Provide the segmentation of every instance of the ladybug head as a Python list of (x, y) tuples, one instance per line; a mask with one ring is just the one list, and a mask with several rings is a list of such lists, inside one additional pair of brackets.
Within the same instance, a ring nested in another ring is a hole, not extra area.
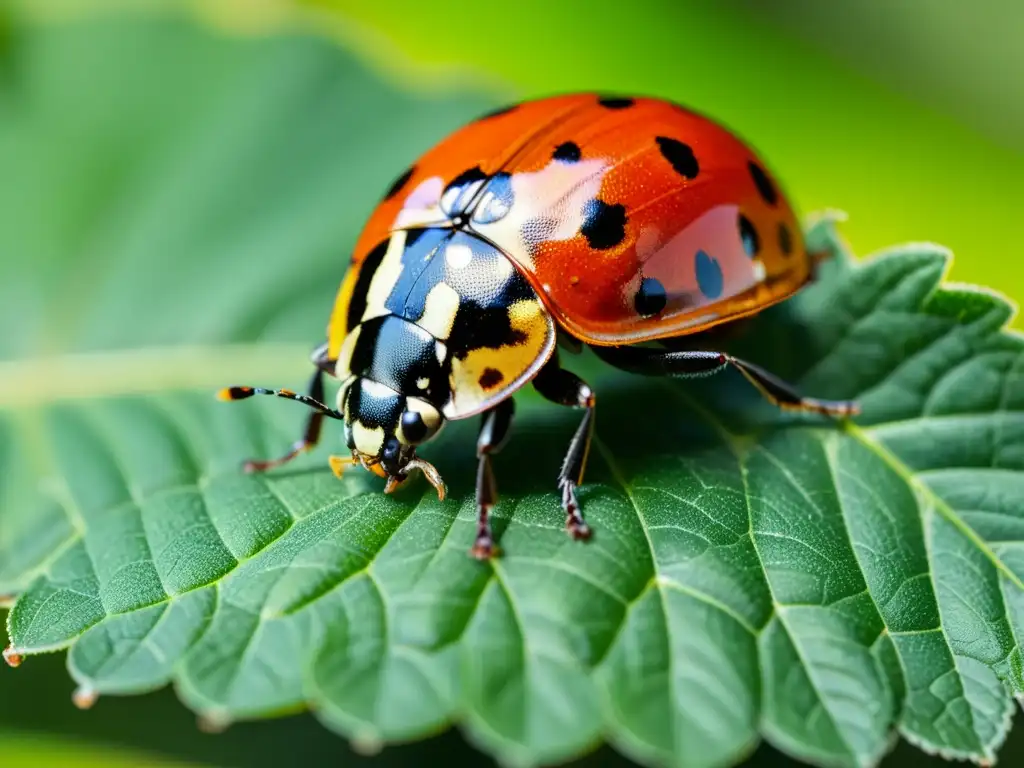
[(360, 377), (355, 379), (339, 393), (339, 409), (344, 415), (346, 441), (355, 461), (379, 476), (387, 478), (386, 492), (392, 490), (407, 478), (411, 470), (421, 469), (443, 499), (444, 486), (437, 471), (432, 465), (416, 456), (417, 447), (433, 438), (444, 424), (444, 417), (440, 410), (428, 401), (418, 396), (408, 396), (371, 379)]

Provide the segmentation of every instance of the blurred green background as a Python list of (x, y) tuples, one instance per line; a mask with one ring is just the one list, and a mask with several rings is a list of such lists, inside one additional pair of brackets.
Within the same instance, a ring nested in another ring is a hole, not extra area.
[[(311, 46), (324, 37), (351, 51), (398, 88), (433, 94), (483, 93), (496, 102), (580, 88), (667, 96), (714, 116), (746, 137), (769, 161), (803, 212), (837, 207), (851, 216), (844, 230), (858, 254), (905, 241), (930, 240), (949, 246), (956, 253), (952, 279), (991, 286), (1019, 301), (1024, 295), (1024, 272), (1018, 244), (1024, 197), (1024, 9), (1018, 0), (824, 3), (811, 0), (690, 2), (670, 1), (538, 0), (458, 6), (417, 2), (214, 0), (134, 2), (109, 0), (11, 0), (0, 8), (0, 52), (41, 26), (130, 13), (175, 13), (229, 38), (302, 34)], [(372, 761), (349, 754), (343, 742), (306, 717), (238, 726), (219, 736), (201, 734), (169, 690), (134, 700), (102, 701), (93, 712), (79, 713), (68, 702), (72, 685), (57, 657), (31, 660), (19, 673), (0, 668), (0, 763), (7, 768), (24, 765), (278, 765), (290, 763), (404, 765), (442, 759), (487, 765), (451, 734), (424, 744), (391, 749)], [(382, 180), (402, 169), (410, 157), (380, 158)], [(9, 87), (10, 63), (17, 58), (0, 53), (0, 90)], [(1024, 752), (1019, 734), (1002, 754), (1007, 765)], [(622, 764), (605, 749), (586, 761), (589, 765)], [(892, 762), (929, 761), (903, 746)], [(769, 765), (780, 758), (763, 748), (753, 761)], [(356, 206), (367, 209), (380, 190), (372, 189)], [(0, 102), (0, 109), (18, 109), (12, 100)], [(0, 260), (17, 259), (18, 254), (0, 253)]]
[[(781, 176), (803, 212), (836, 207), (850, 214), (845, 232), (861, 255), (898, 242), (929, 240), (950, 247), (957, 256), (951, 279), (994, 286), (1020, 299), (1024, 280), (1016, 231), (1024, 206), (1024, 12), (1016, 0), (901, 2), (820, 3), (812, 0), (759, 3), (724, 0), (716, 3), (639, 0), (626, 4), (600, 0), (586, 3), (521, 0), (511, 16), (498, 4), (493, 11), (437, 15), (418, 2), (365, 3), (354, 0), (318, 0), (317, 7), (341, 9), (373, 33), (358, 48), (399, 77), (412, 73), (417, 84), (451, 68), (464, 67), (487, 73), (529, 95), (588, 88), (656, 94), (694, 105), (730, 126), (757, 146)], [(338, 39), (349, 40), (356, 34), (336, 27)]]

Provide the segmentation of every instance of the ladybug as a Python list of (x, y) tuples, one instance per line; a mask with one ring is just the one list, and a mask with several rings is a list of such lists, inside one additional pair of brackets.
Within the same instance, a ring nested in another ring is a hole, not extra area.
[[(575, 540), (591, 537), (577, 498), (594, 426), (595, 392), (576, 375), (561, 367), (555, 345), (588, 346), (606, 363), (642, 375), (704, 376), (731, 366), (781, 408), (843, 416), (858, 412), (855, 403), (809, 399), (764, 369), (722, 352), (678, 349), (678, 339), (758, 312), (790, 296), (811, 279), (814, 260), (806, 248), (792, 208), (759, 158), (733, 134), (705, 117), (663, 100), (576, 94), (525, 102), (487, 115), (450, 135), (393, 182), (359, 237), (327, 327), (327, 340), (312, 354), (316, 369), (307, 394), (235, 386), (220, 392), (227, 401), (271, 393), (312, 407), (302, 438), (281, 459), (246, 462), (249, 472), (277, 467), (317, 444), (325, 416), (342, 421), (349, 454), (330, 457), (330, 467), (339, 478), (348, 465), (359, 465), (386, 479), (388, 493), (418, 469), (444, 499), (445, 487), (436, 469), (416, 453), (451, 420), (483, 415), (477, 445), (477, 532), (471, 555), (484, 560), (495, 553), (488, 516), (498, 496), (490, 461), (507, 437), (514, 413), (512, 394), (529, 382), (547, 400), (584, 410), (557, 479), (568, 532)], [(336, 410), (324, 404), (323, 373), (341, 380)]]

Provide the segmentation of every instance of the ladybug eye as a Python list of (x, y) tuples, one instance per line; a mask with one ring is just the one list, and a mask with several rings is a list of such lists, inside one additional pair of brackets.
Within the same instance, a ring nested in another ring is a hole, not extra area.
[(406, 445), (417, 445), (430, 439), (437, 433), (443, 422), (443, 417), (434, 407), (425, 401), (418, 398), (410, 398), (400, 420), (400, 438)]
[(421, 414), (415, 411), (407, 411), (402, 414), (401, 422), (402, 432), (406, 442), (412, 444), (418, 444), (425, 440), (428, 432), (426, 423), (423, 419)]
[(400, 420), (398, 437), (405, 445), (418, 445), (430, 439), (438, 432), (444, 421), (442, 414), (429, 402), (417, 397), (409, 397), (406, 401), (405, 407)]

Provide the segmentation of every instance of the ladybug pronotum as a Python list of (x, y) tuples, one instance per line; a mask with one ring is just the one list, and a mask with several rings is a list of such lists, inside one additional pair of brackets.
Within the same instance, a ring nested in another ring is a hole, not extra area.
[[(327, 341), (312, 354), (316, 369), (307, 395), (248, 387), (225, 388), (220, 396), (231, 401), (266, 393), (303, 402), (312, 408), (302, 438), (278, 460), (246, 462), (250, 472), (277, 467), (317, 444), (325, 416), (343, 421), (348, 454), (329, 458), (336, 476), (355, 463), (385, 478), (388, 493), (419, 469), (444, 499), (445, 487), (436, 469), (417, 455), (417, 448), (433, 438), (447, 421), (482, 414), (476, 494), (478, 525), (472, 555), (485, 560), (495, 552), (488, 516), (498, 496), (490, 459), (507, 437), (513, 416), (513, 393), (529, 381), (545, 399), (584, 411), (557, 479), (568, 532), (576, 540), (591, 536), (577, 500), (594, 423), (595, 394), (584, 381), (560, 365), (555, 343), (586, 344), (606, 363), (635, 373), (697, 377), (732, 366), (779, 407), (843, 416), (857, 412), (856, 403), (808, 399), (765, 370), (722, 352), (680, 350), (639, 344), (691, 334), (754, 314), (792, 295), (811, 279), (813, 265), (791, 207), (757, 156), (734, 135), (706, 118), (663, 100), (578, 94), (528, 102), (488, 115), (450, 135), (394, 181), (358, 239), (327, 328)], [(324, 404), (324, 373), (341, 380), (336, 410)]]

